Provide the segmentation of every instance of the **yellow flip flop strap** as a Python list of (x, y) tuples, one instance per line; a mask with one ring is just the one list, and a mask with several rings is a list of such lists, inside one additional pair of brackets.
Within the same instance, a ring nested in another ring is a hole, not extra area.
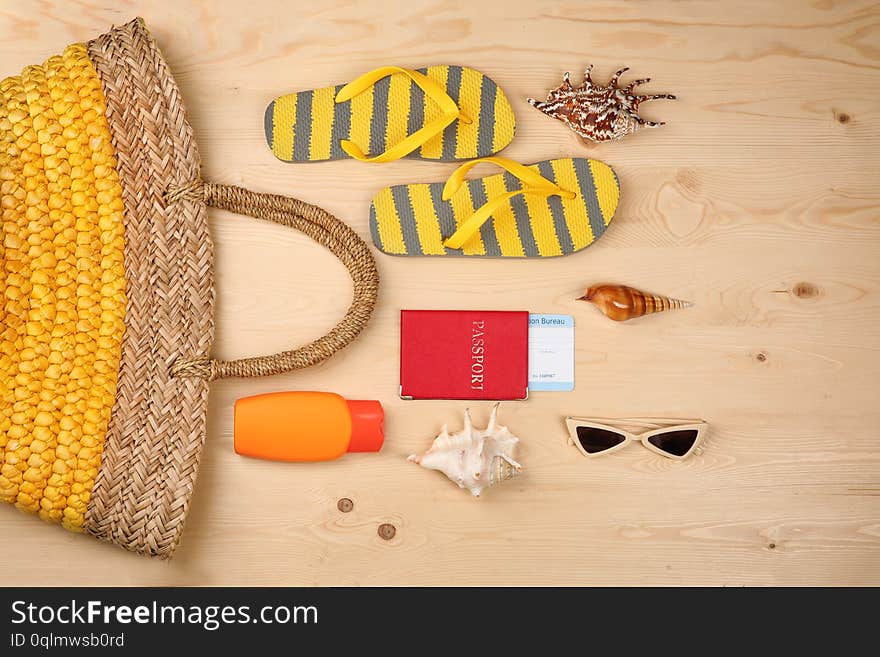
[(468, 162), (459, 167), (450, 177), (444, 187), (442, 197), (444, 201), (448, 200), (463, 186), (465, 173), (481, 162), (493, 163), (509, 172), (521, 181), (523, 185), (521, 189), (511, 191), (489, 200), (464, 221), (452, 235), (444, 241), (443, 245), (448, 248), (459, 249), (480, 230), (481, 226), (492, 216), (493, 212), (517, 195), (530, 194), (546, 197), (557, 195), (573, 199), (577, 193), (565, 189), (545, 178), (532, 169), (504, 157), (488, 157)]
[(368, 157), (362, 149), (350, 140), (341, 140), (340, 146), (352, 158), (367, 162), (389, 162), (402, 158), (417, 149), (442, 131), (457, 119), (466, 124), (472, 123), (471, 117), (466, 116), (441, 85), (431, 78), (417, 71), (393, 66), (378, 68), (364, 74), (343, 87), (335, 97), (335, 104), (345, 102), (366, 90), (380, 80), (391, 75), (399, 73), (407, 76), (424, 91), (426, 97), (432, 99), (443, 110), (440, 117), (428, 123), (381, 154), (373, 157)]

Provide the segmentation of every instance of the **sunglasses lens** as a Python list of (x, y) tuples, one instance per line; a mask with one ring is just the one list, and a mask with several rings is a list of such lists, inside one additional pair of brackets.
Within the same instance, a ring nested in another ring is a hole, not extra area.
[(698, 431), (694, 429), (689, 429), (685, 430), (672, 431), (655, 435), (649, 437), (648, 440), (653, 446), (662, 451), (672, 455), (681, 457), (688, 453), (694, 445), (698, 435)]
[(577, 431), (578, 441), (585, 451), (590, 454), (597, 453), (610, 449), (620, 444), (625, 440), (624, 436), (613, 431), (592, 427), (578, 426)]

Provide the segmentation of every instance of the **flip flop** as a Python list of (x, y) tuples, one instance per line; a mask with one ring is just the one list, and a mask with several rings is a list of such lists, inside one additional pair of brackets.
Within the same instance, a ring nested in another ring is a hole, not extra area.
[(363, 161), (386, 162), (405, 157), (448, 161), (463, 160), (492, 155), (507, 146), (514, 137), (515, 119), (511, 105), (502, 91), (490, 78), (468, 67), (443, 65), (414, 70), (391, 66), (370, 71), (348, 84), (289, 94), (277, 98), (270, 103), (265, 114), (266, 139), (274, 155), (285, 162), (321, 161), (351, 157)]
[[(382, 189), (373, 199), (370, 210), (370, 228), (374, 244), (385, 254), (410, 256), (433, 255), (489, 257), (550, 257), (570, 254), (587, 247), (602, 235), (613, 217), (619, 201), (619, 183), (615, 172), (602, 161), (580, 158), (552, 159), (525, 166), (501, 157), (491, 157), (465, 163), (455, 171), (446, 183), (399, 185)], [(480, 162), (494, 163), (507, 172), (465, 182), (464, 175)]]

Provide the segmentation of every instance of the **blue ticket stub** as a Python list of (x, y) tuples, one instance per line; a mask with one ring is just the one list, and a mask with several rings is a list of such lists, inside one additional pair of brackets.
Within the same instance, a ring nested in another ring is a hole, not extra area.
[(529, 371), (528, 386), (530, 391), (574, 391), (574, 317), (569, 315), (530, 314), (528, 339), (529, 347)]

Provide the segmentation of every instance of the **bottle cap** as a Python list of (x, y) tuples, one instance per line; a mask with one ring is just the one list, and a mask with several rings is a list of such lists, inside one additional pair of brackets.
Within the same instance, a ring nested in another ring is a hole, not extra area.
[(384, 412), (380, 402), (371, 400), (346, 400), (351, 418), (351, 437), (347, 452), (376, 452), (380, 450), (384, 441)]

